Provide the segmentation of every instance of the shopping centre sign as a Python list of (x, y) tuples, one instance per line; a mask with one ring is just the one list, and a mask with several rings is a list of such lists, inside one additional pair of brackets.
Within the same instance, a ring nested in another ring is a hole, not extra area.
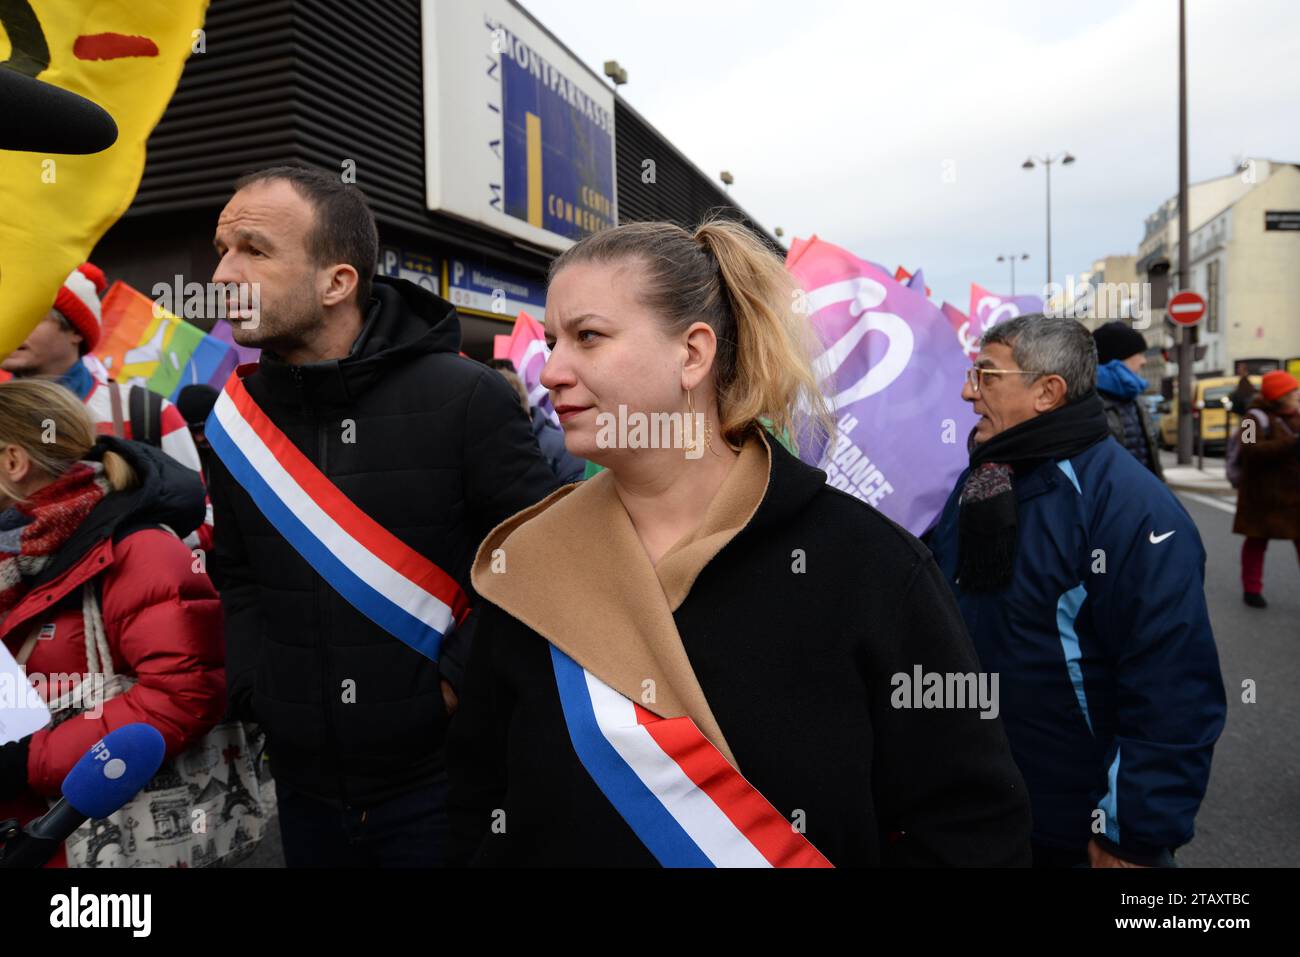
[(617, 221), (614, 149), (614, 99), (611, 91), (517, 6), (505, 0), (423, 0), (424, 97), (427, 206), (552, 250), (558, 250)]

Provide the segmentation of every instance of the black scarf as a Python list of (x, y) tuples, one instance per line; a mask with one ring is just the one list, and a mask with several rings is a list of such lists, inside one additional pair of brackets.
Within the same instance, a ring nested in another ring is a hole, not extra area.
[(1093, 446), (1110, 434), (1101, 399), (1095, 391), (1068, 404), (1017, 425), (972, 448), (970, 459), (971, 468), (966, 477), (959, 502), (959, 585), (966, 591), (992, 591), (1006, 586), (1011, 581), (1017, 545), (1018, 523), (1014, 476), (1027, 474), (1044, 462), (1069, 458)]

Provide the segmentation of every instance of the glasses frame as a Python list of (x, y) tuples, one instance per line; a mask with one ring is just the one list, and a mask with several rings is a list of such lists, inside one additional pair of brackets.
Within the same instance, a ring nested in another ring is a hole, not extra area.
[(966, 371), (965, 380), (975, 394), (979, 394), (982, 386), (982, 376), (987, 375), (1029, 375), (1040, 377), (1049, 373), (1039, 371), (1021, 370), (1005, 370), (981, 367), (972, 365)]

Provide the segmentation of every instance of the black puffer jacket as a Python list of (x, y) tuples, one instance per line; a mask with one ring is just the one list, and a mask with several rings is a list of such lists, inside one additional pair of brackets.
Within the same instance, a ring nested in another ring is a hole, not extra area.
[[(437, 564), (469, 591), (468, 571), (480, 539), (502, 519), (546, 496), (556, 485), (514, 392), (501, 377), (477, 362), (459, 356), (460, 324), (452, 305), (407, 281), (378, 279), (363, 330), (346, 359), (294, 367), (268, 354), (244, 383), (256, 403), (303, 453), (357, 506), (408, 545)], [(326, 800), (364, 806), (418, 786), (441, 769), (446, 716), (438, 666), (380, 628), (334, 591), (275, 529), (215, 456), (210, 483), (216, 542), (209, 567), (224, 604), (230, 708), (237, 715), (264, 725), (276, 780)], [(443, 644), (440, 665), (455, 686), (473, 628), (474, 616)]]
[(1140, 400), (1117, 397), (1099, 390), (1110, 431), (1117, 441), (1122, 445), (1160, 479), (1165, 480), (1155, 433), (1148, 415)]

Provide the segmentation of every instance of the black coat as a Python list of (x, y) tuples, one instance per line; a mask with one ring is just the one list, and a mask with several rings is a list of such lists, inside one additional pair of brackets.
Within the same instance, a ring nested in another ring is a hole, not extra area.
[(1122, 398), (1099, 391), (1110, 432), (1120, 444), (1127, 449), (1163, 482), (1164, 476), (1156, 433), (1146, 409), (1140, 400)]
[[(557, 485), (537, 446), (516, 395), (502, 378), (480, 363), (459, 356), (460, 324), (452, 305), (409, 282), (378, 278), (363, 329), (347, 359), (294, 367), (264, 353), (259, 369), (243, 381), (253, 399), (296, 446), (369, 516), (469, 589), (468, 571), (477, 545), (495, 523), (546, 496)], [(264, 726), (276, 779), (317, 797), (354, 804), (379, 801), (425, 782), (440, 771), (447, 716), (440, 689), (440, 667), (383, 630), (334, 591), (272, 526), (215, 456), (211, 476), (215, 539), (210, 568), (224, 605), (231, 712)], [(455, 685), (473, 628), (473, 618), (442, 646), (441, 671)]]
[(554, 424), (540, 408), (533, 407), (531, 418), (532, 430), (544, 457), (561, 483), (565, 484), (582, 480), (585, 472), (585, 462), (568, 453), (565, 442), (565, 435), (562, 429)]
[[(774, 442), (768, 491), (748, 524), (703, 568), (673, 618), (705, 697), (746, 779), (789, 819), (802, 809), (808, 838), (834, 865), (1027, 864), (1030, 827), (1028, 797), (999, 720), (981, 719), (975, 710), (905, 710), (892, 707), (893, 677), (921, 665), (924, 672), (978, 672), (979, 665), (950, 590), (924, 545), (869, 506), (826, 485), (824, 472), (808, 467)], [(565, 722), (546, 639), (485, 599), (460, 705), (448, 739), (453, 861), (489, 865), (590, 866), (654, 866), (655, 860), (594, 783), (574, 752)], [(804, 550), (806, 573), (792, 574), (795, 550)]]

